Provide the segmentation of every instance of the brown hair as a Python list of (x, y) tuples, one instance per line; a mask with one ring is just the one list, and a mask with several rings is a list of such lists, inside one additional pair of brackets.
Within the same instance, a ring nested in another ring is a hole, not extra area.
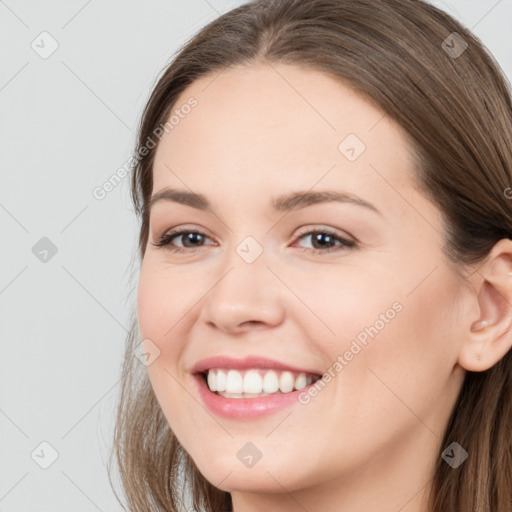
[[(147, 207), (152, 191), (152, 168), (156, 147), (143, 156), (141, 151), (158, 126), (165, 124), (180, 94), (195, 80), (208, 74), (212, 76), (228, 67), (259, 62), (286, 63), (323, 72), (347, 84), (401, 125), (407, 134), (418, 163), (412, 174), (421, 191), (437, 205), (444, 219), (444, 254), (459, 276), (464, 278), (463, 270), (484, 260), (495, 243), (512, 235), (512, 210), (504, 192), (512, 181), (512, 112), (510, 86), (496, 61), (476, 37), (452, 17), (421, 0), (256, 0), (233, 9), (207, 25), (181, 49), (156, 83), (140, 122), (132, 180), (132, 198), (141, 222), (138, 248), (143, 259), (148, 236), (149, 214)], [(503, 512), (512, 508), (512, 351), (485, 372), (467, 372), (442, 442), (441, 451), (455, 441), (469, 453), (467, 460), (454, 470), (439, 455), (433, 476), (429, 507), (431, 512)], [(115, 436), (115, 454), (130, 511), (179, 511), (186, 492), (192, 495), (194, 509), (211, 511), (232, 510), (230, 494), (213, 486), (199, 472), (170, 429), (154, 395), (144, 367), (132, 356), (139, 339), (135, 319), (127, 341)]]

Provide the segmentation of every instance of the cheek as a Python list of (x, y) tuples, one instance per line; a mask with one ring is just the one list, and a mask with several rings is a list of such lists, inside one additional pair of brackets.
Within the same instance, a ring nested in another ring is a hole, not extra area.
[(383, 282), (382, 276), (378, 276), (366, 268), (331, 268), (322, 272), (310, 273), (295, 276), (293, 291), (303, 304), (291, 298), (289, 304), (296, 304), (292, 317), (302, 323), (304, 328), (311, 331), (311, 340), (321, 341), (323, 351), (334, 361), (338, 355), (350, 349), (352, 340), (357, 340), (362, 346), (370, 341), (372, 333), (383, 330), (401, 314), (396, 311), (402, 309), (399, 295), (393, 286), (380, 286), (376, 283)]
[(153, 264), (149, 258), (142, 263), (138, 286), (137, 297), (137, 311), (140, 333), (143, 339), (148, 338), (159, 347), (162, 354), (166, 354), (170, 349), (177, 348), (176, 344), (165, 343), (173, 334), (177, 326), (180, 319), (185, 317), (187, 311), (182, 284), (175, 272), (166, 271)]
[(331, 363), (331, 372), (340, 377), (340, 392), (356, 392), (354, 396), (360, 396), (368, 390), (371, 394), (363, 398), (371, 402), (387, 394), (393, 396), (392, 390), (399, 390), (403, 397), (413, 398), (415, 393), (442, 388), (456, 359), (455, 347), (452, 341), (454, 301), (453, 293), (448, 289), (452, 278), (440, 268), (411, 293), (415, 286), (407, 284), (407, 279), (398, 280), (399, 273), (391, 276), (362, 269), (348, 269), (342, 273), (331, 272), (328, 279), (323, 276), (297, 280), (294, 290), (310, 310), (307, 315), (312, 340), (321, 340), (322, 349)]
[(139, 328), (142, 339), (148, 339), (158, 347), (159, 355), (147, 368), (148, 375), (161, 406), (168, 419), (171, 411), (177, 407), (185, 409), (191, 407), (179, 383), (190, 377), (184, 365), (186, 351), (190, 348), (190, 340), (202, 302), (200, 300), (208, 290), (207, 286), (202, 287), (199, 283), (208, 282), (204, 275), (197, 269), (179, 267), (162, 262), (162, 258), (149, 253), (143, 261), (140, 272), (137, 294), (137, 311)]
[(182, 430), (181, 422), (175, 422), (174, 418), (182, 416), (190, 406), (188, 394), (183, 392), (183, 387), (177, 382), (183, 379), (182, 370), (178, 365), (186, 344), (186, 330), (189, 329), (187, 311), (191, 308), (187, 306), (189, 302), (180, 287), (186, 284), (182, 273), (181, 279), (178, 273), (159, 265), (147, 258), (142, 262), (137, 293), (137, 311), (140, 334), (143, 339), (148, 339), (157, 346), (160, 352), (158, 357), (146, 368), (151, 385), (161, 408), (175, 434), (182, 436), (187, 435)]
[(165, 292), (165, 288), (159, 285), (159, 281), (155, 273), (151, 272), (147, 264), (143, 263), (141, 270), (138, 286), (137, 297), (137, 311), (140, 333), (143, 339), (148, 338), (152, 340), (159, 338), (159, 334), (163, 328), (163, 313), (161, 305), (165, 303), (167, 298)]
[[(447, 288), (450, 277), (441, 273), (408, 295), (390, 292), (379, 295), (383, 299), (381, 310), (376, 302), (371, 306), (373, 317), (364, 318), (365, 323), (350, 333), (350, 340), (358, 340), (358, 335), (363, 334), (367, 343), (356, 343), (362, 348), (345, 367), (342, 372), (341, 387), (355, 410), (361, 408), (357, 417), (364, 418), (367, 411), (372, 410), (373, 421), (379, 416), (383, 426), (390, 420), (386, 416), (391, 409), (396, 412), (395, 422), (417, 421), (417, 417), (428, 418), (439, 406), (438, 402), (446, 387), (456, 360), (456, 348), (452, 338), (455, 333), (452, 315), (454, 310), (453, 300)], [(394, 303), (400, 305), (394, 315), (386, 314), (386, 309)], [(389, 321), (377, 321), (381, 312)], [(350, 396), (358, 398), (353, 402)], [(360, 314), (357, 319), (363, 320)]]

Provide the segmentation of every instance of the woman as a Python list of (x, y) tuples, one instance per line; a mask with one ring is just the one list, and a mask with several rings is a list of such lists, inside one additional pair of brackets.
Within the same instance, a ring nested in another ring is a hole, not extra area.
[(132, 184), (133, 201), (141, 219), (137, 315), (126, 350), (115, 445), (129, 511), (303, 511), (502, 512), (512, 509), (512, 335), (510, 328), (512, 313), (512, 105), (505, 77), (494, 59), (471, 33), (448, 15), (420, 0), (255, 0), (217, 18), (186, 44), (160, 78), (146, 106), (140, 126)]

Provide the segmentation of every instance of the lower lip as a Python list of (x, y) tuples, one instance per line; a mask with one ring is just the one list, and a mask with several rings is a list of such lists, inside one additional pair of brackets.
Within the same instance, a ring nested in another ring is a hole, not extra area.
[(315, 384), (308, 385), (304, 388), (288, 393), (278, 394), (257, 398), (227, 398), (210, 391), (201, 373), (193, 376), (197, 382), (200, 395), (207, 408), (216, 415), (232, 419), (251, 419), (268, 415), (298, 402), (299, 395), (306, 391)]

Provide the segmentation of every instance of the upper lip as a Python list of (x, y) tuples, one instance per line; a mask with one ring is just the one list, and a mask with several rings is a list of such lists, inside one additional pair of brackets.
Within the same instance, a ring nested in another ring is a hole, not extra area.
[(203, 359), (197, 362), (191, 370), (192, 373), (200, 373), (213, 368), (242, 369), (256, 368), (275, 369), (300, 373), (308, 373), (314, 375), (321, 375), (318, 371), (310, 369), (301, 368), (267, 358), (258, 356), (250, 356), (243, 358), (235, 358), (220, 355)]

